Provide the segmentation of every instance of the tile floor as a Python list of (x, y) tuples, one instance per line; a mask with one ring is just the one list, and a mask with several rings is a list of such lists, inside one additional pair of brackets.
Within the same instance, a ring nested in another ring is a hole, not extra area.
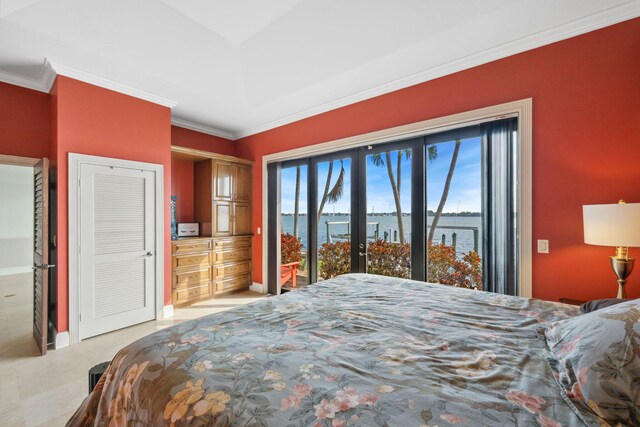
[(51, 350), (43, 357), (38, 356), (37, 348), (32, 336), (31, 315), (32, 305), (30, 273), (0, 277), (0, 426), (63, 426), (87, 395), (87, 374), (90, 367), (111, 359), (119, 349), (132, 342), (155, 331), (180, 322), (252, 302), (262, 298), (263, 294), (247, 291), (199, 303), (189, 307), (175, 310), (173, 318), (162, 321), (152, 321), (82, 341), (78, 344), (57, 350)]

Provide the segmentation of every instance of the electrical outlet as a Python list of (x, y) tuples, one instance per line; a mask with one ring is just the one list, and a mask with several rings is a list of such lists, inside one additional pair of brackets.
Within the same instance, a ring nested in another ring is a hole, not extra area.
[(549, 252), (549, 241), (547, 240), (537, 240), (537, 245), (538, 253), (543, 253), (548, 254)]

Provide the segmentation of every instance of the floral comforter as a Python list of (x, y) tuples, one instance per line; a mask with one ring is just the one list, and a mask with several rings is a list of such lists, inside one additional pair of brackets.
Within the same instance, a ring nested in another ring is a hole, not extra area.
[(447, 426), (455, 424), (467, 426), (576, 426), (584, 424), (565, 402), (549, 367), (537, 331), (546, 322), (577, 315), (578, 307), (372, 275), (348, 274), (279, 297), (270, 297), (246, 306), (180, 324), (145, 337), (122, 349), (115, 357), (95, 390), (86, 399), (67, 425), (76, 426), (99, 425), (323, 426)]

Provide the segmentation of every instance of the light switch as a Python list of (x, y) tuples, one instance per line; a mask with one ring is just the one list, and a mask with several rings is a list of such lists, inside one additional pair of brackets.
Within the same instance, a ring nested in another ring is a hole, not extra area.
[(261, 227), (257, 227), (257, 234), (260, 235), (261, 233)]
[(537, 243), (538, 253), (544, 253), (548, 254), (549, 252), (549, 241), (547, 240), (537, 240)]

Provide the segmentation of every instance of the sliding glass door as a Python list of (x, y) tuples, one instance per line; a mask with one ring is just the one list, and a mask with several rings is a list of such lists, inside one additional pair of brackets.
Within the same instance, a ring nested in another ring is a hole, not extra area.
[(427, 282), (437, 283), (482, 290), (483, 281), (482, 276), (482, 166), (480, 126), (430, 136), (426, 138), (425, 160), (427, 165), (426, 184), (427, 220)]
[(305, 162), (281, 168), (280, 220), (281, 224), (280, 243), (280, 262), (281, 266), (280, 273), (280, 286), (286, 289), (292, 289), (299, 285), (304, 286), (309, 283), (308, 270), (308, 250), (309, 246), (308, 231), (308, 222), (309, 218), (307, 198), (308, 186), (308, 166)]
[(366, 257), (365, 271), (369, 273), (395, 277), (412, 278), (411, 265), (412, 201), (412, 146), (401, 148), (390, 146), (374, 150), (370, 148), (365, 154), (366, 175), (364, 182), (366, 198), (365, 212), (366, 216), (366, 236), (363, 236), (363, 247), (358, 255)]
[[(354, 149), (321, 156), (269, 165), (269, 252), (270, 281), (281, 275), (278, 284), (290, 289), (295, 275), (297, 284), (306, 285), (351, 272), (362, 272), (510, 294), (517, 293), (517, 172), (517, 120), (513, 118), (494, 121), (405, 140)], [(297, 270), (287, 276), (287, 267)], [(276, 263), (272, 250), (281, 260)], [(271, 227), (278, 227), (279, 233), (272, 232)]]
[(351, 253), (352, 249), (353, 221), (351, 209), (352, 196), (351, 192), (352, 156), (340, 156), (335, 158), (312, 162), (316, 178), (316, 226), (317, 248), (316, 260), (318, 281), (344, 274), (352, 271)]

